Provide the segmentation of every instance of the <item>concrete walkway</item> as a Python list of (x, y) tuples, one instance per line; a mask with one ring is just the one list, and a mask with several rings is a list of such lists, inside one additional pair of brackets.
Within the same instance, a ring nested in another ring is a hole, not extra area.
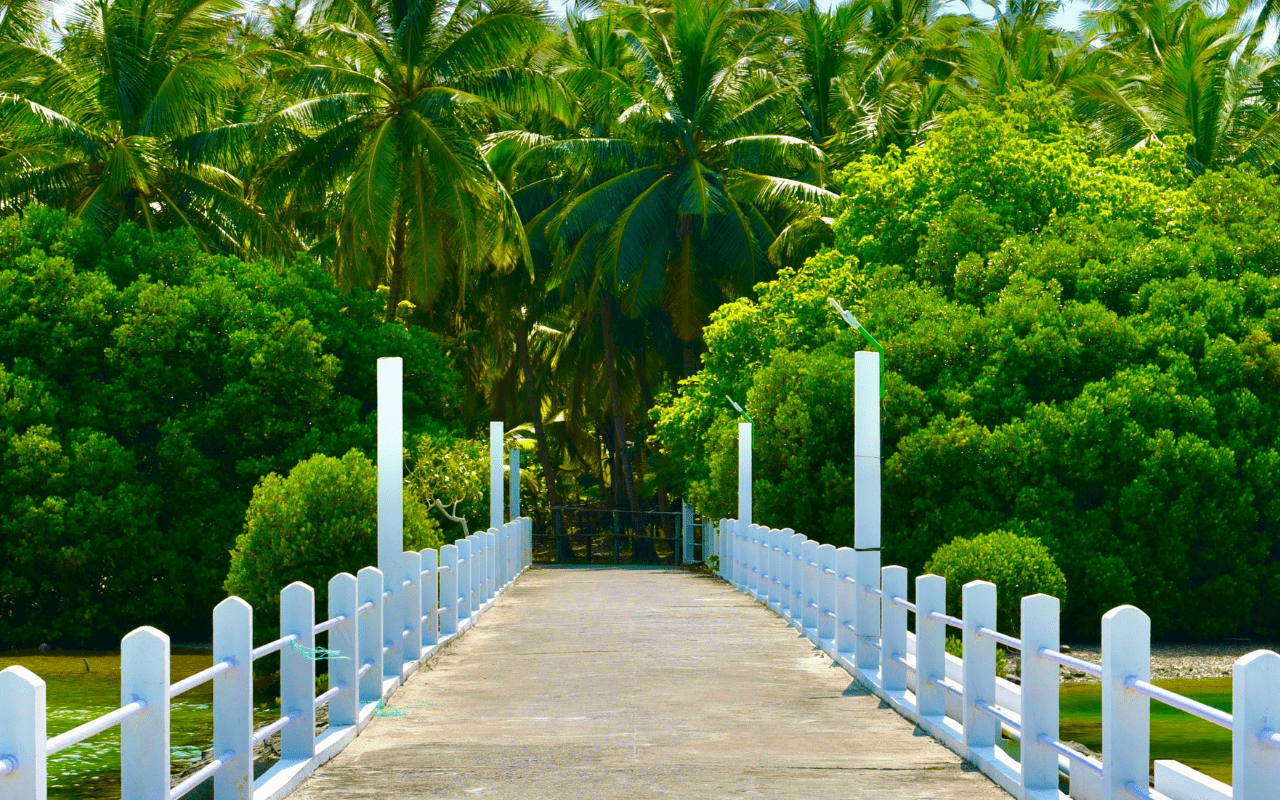
[(1009, 798), (1003, 791), (857, 686), (846, 673), (773, 614), (716, 579), (670, 570), (535, 569), (530, 571), (465, 637), (448, 648), (429, 669), (419, 670), (393, 698), (390, 709), (406, 715), (377, 718), (354, 743), (309, 779), (297, 795), (306, 800), (337, 798), (638, 798), (663, 797), (861, 798), (879, 800)]

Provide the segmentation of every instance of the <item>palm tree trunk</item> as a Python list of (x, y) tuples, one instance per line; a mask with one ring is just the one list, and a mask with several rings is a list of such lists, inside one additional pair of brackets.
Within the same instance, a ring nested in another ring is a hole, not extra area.
[[(639, 510), (639, 504), (630, 463), (627, 444), (627, 435), (623, 421), (621, 407), (620, 390), (617, 372), (615, 333), (614, 329), (615, 301), (613, 297), (604, 297), (602, 305), (602, 323), (604, 339), (606, 376), (609, 384), (613, 416), (614, 438), (616, 442), (617, 455), (622, 471), (623, 484), (626, 491), (629, 509), (633, 513)], [(633, 552), (641, 549), (638, 545)]]
[(550, 456), (545, 434), (541, 409), (541, 400), (531, 362), (528, 345), (528, 331), (526, 321), (522, 318), (517, 325), (516, 337), (518, 353), (527, 391), (530, 418), (534, 426), (539, 458), (543, 471), (548, 501), (552, 511), (553, 526), (556, 539), (556, 561), (569, 561), (572, 553), (568, 540), (563, 534), (562, 514), (556, 480), (556, 472)]
[(392, 322), (396, 320), (396, 314), (400, 303), (404, 298), (405, 271), (404, 258), (406, 243), (407, 228), (406, 213), (402, 203), (397, 212), (391, 274), (389, 285), (388, 302), (385, 317), (385, 322)]

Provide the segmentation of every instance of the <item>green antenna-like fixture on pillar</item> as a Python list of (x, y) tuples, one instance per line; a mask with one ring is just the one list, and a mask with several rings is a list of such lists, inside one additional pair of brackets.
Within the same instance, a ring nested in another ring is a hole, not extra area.
[(885, 365), (887, 358), (884, 348), (849, 311), (845, 310), (834, 298), (828, 296), (828, 302), (833, 306), (848, 325), (860, 333), (866, 341), (878, 351), (881, 357), (880, 368), (881, 395), (883, 396), (885, 391)]

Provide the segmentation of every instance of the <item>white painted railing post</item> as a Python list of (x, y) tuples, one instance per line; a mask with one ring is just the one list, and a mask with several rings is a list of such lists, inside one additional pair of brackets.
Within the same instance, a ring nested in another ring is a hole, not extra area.
[(1150, 618), (1135, 606), (1127, 605), (1112, 609), (1102, 619), (1102, 690), (1103, 800), (1127, 800), (1130, 796), (1125, 784), (1133, 782), (1145, 790), (1149, 785), (1150, 699), (1126, 687), (1125, 683), (1130, 677), (1146, 681), (1150, 679)]
[(457, 578), (457, 585), (456, 598), (451, 598), (456, 608), (459, 627), (467, 621), (471, 614), (472, 578), (471, 580), (472, 556), (471, 537), (454, 540), (458, 558), (455, 574)]
[(459, 620), (458, 609), (458, 579), (459, 575), (458, 556), (458, 548), (456, 544), (446, 544), (439, 549), (439, 633), (443, 637), (457, 633)]
[(766, 528), (757, 524), (753, 524), (748, 527), (749, 533), (748, 543), (750, 555), (751, 572), (749, 578), (749, 592), (756, 599), (760, 599), (763, 586), (761, 579), (765, 569), (762, 557), (763, 551), (762, 542), (766, 534)]
[(470, 567), (470, 609), (473, 616), (479, 614), (485, 599), (483, 595), (483, 589), (485, 569), (484, 539), (478, 532), (469, 536), (471, 552), (471, 556), (468, 560)]
[(1280, 729), (1280, 655), (1270, 651), (1260, 650), (1248, 654), (1236, 661), (1233, 667), (1233, 748), (1232, 752), (1233, 776), (1232, 786), (1233, 800), (1269, 800), (1280, 796), (1280, 748), (1263, 742), (1262, 735)]
[(835, 635), (835, 649), (838, 656), (842, 655), (848, 657), (854, 654), (856, 643), (855, 632), (849, 628), (856, 628), (855, 620), (854, 585), (848, 581), (853, 580), (855, 573), (855, 551), (848, 547), (837, 548), (836, 555), (835, 610), (836, 614)]
[[(309, 759), (314, 756), (315, 708), (315, 662), (294, 646), (287, 645), (280, 650), (280, 691), (282, 715), (297, 711), (301, 715), (281, 729), (281, 759)], [(281, 636), (296, 635), (298, 639), (295, 644), (309, 652), (314, 650), (314, 590), (304, 582), (293, 582), (281, 592), (280, 619)], [(390, 638), (399, 638), (397, 631)]]
[(0, 671), (0, 718), (5, 722), (0, 727), (0, 764), (9, 770), (8, 774), (0, 776), (0, 800), (47, 800), (46, 713), (46, 683), (26, 668), (14, 665)]
[(509, 490), (510, 520), (513, 521), (521, 518), (520, 499), (520, 450), (512, 448), (509, 455)]
[(359, 606), (372, 603), (372, 609), (359, 615), (357, 627), (359, 658), (359, 670), (367, 665), (371, 668), (359, 679), (359, 699), (361, 703), (377, 702), (382, 699), (383, 653), (383, 618), (382, 611), (383, 573), (375, 567), (364, 567), (357, 574)]
[[(358, 724), (359, 705), (358, 666), (358, 578), (344, 571), (331, 578), (327, 586), (329, 618), (346, 617), (327, 632), (327, 647), (338, 655), (327, 661), (330, 689), (346, 684), (328, 703), (328, 723), (331, 728)], [(249, 699), (252, 695), (252, 687), (250, 682)], [(252, 712), (251, 702), (247, 709)]]
[(146, 709), (121, 722), (121, 795), (126, 800), (160, 800), (168, 797), (170, 785), (170, 708), (168, 694), (170, 682), (170, 641), (167, 635), (152, 627), (141, 627), (126, 635), (121, 642), (121, 706), (139, 701), (146, 702)]
[(764, 557), (768, 559), (769, 591), (769, 602), (775, 607), (782, 602), (782, 532), (775, 527), (771, 527), (767, 540), (769, 547), (764, 550)]
[(427, 548), (420, 551), (422, 569), (421, 604), (423, 617), (422, 624), (422, 644), (424, 649), (439, 643), (439, 591), (440, 581), (438, 552), (433, 548)]
[(1056, 791), (1059, 784), (1057, 753), (1038, 739), (1042, 734), (1056, 742), (1059, 737), (1059, 693), (1060, 677), (1058, 664), (1037, 655), (1042, 648), (1057, 652), (1060, 645), (1059, 599), (1042, 593), (1023, 597), (1021, 604), (1021, 632), (1022, 652), (1020, 677), (1021, 689), (1021, 776), (1025, 792)]
[(946, 691), (930, 682), (930, 678), (945, 679), (945, 649), (946, 623), (930, 617), (933, 612), (946, 614), (946, 578), (931, 574), (916, 577), (916, 668), (917, 672), (916, 689), (918, 714), (922, 717), (941, 719), (946, 713)]
[(791, 538), (789, 544), (790, 553), (783, 568), (789, 587), (787, 591), (787, 600), (788, 614), (792, 622), (803, 630), (803, 546), (808, 538), (801, 534), (794, 534)]
[(405, 612), (403, 642), (403, 655), (405, 662), (415, 662), (420, 659), (422, 648), (422, 594), (421, 585), (423, 580), (422, 571), (422, 557), (418, 551), (405, 551), (402, 556), (403, 560), (403, 568), (409, 585), (405, 586), (403, 606)]
[(818, 581), (818, 637), (820, 641), (830, 641), (833, 648), (836, 635), (836, 577), (835, 572), (837, 564), (836, 548), (830, 544), (823, 544), (818, 547)]
[(727, 540), (728, 522), (727, 518), (720, 518), (714, 540), (715, 548), (715, 554), (718, 558), (718, 573), (722, 579), (728, 580), (730, 563), (730, 548)]
[(883, 595), (881, 605), (881, 643), (880, 660), (882, 689), (887, 692), (894, 691), (905, 691), (907, 687), (907, 674), (905, 666), (895, 660), (894, 656), (905, 659), (907, 655), (907, 609), (893, 602), (893, 597), (907, 598), (907, 569), (900, 566), (886, 566), (881, 569), (881, 588)]
[(489, 527), (496, 527), (504, 523), (503, 470), (503, 451), (504, 423), (500, 421), (490, 421), (490, 514)]
[(526, 554), (525, 567), (531, 567), (533, 558), (532, 519), (526, 517), (524, 520), (524, 532), (526, 548)]
[(856, 665), (859, 670), (873, 671), (878, 667), (879, 653), (871, 644), (880, 638), (880, 600), (872, 591), (879, 589), (880, 575), (880, 553), (879, 549), (861, 550), (855, 548), (855, 628), (857, 632)]
[(514, 526), (518, 526), (520, 522), (517, 520), (505, 523), (497, 529), (496, 544), (495, 552), (497, 568), (495, 581), (499, 592), (505, 587), (508, 581), (508, 544), (510, 531)]
[(489, 599), (495, 598), (500, 587), (497, 580), (498, 553), (497, 544), (499, 533), (499, 528), (495, 527), (486, 532), (486, 553), (487, 557), (486, 578), (486, 591)]
[(252, 786), (254, 777), (252, 736), (253, 732), (253, 611), (249, 604), (239, 597), (228, 597), (218, 604), (213, 611), (213, 661), (216, 665), (231, 658), (233, 667), (213, 677), (213, 753), (220, 755), (229, 751), (236, 753), (235, 758), (221, 767), (214, 775), (213, 792), (214, 800), (252, 800)]
[(995, 705), (995, 678), (996, 644), (992, 639), (977, 635), (978, 626), (995, 630), (997, 625), (997, 601), (995, 584), (985, 581), (971, 581), (962, 588), (963, 642), (963, 723), (965, 744), (969, 747), (986, 747), (995, 745), (999, 737), (999, 725), (996, 719), (978, 707), (979, 701)]
[(400, 633), (406, 622), (405, 593), (402, 588), (403, 574), (403, 420), (403, 360), (397, 357), (377, 359), (377, 414), (378, 560), (377, 565), (384, 577), (384, 590), (392, 593), (382, 603), (383, 627), (392, 648), (384, 662), (384, 674), (399, 681), (404, 654)]
[(802, 589), (803, 628), (807, 635), (810, 630), (816, 637), (818, 621), (818, 609), (816, 608), (818, 599), (818, 570), (814, 565), (817, 560), (819, 543), (814, 540), (808, 540), (803, 543), (801, 550), (803, 572)]

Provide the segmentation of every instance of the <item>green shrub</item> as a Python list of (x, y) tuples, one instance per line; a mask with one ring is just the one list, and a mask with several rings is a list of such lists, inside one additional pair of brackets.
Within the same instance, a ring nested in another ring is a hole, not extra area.
[[(297, 464), (285, 478), (271, 472), (258, 483), (245, 516), (244, 531), (237, 539), (224, 589), (247, 600), (255, 609), (255, 630), (274, 630), (278, 621), (279, 591), (296, 580), (315, 588), (318, 611), (327, 608), (327, 581), (340, 572), (356, 573), (360, 568), (377, 565), (377, 468), (361, 453), (353, 449), (340, 459), (318, 454)], [(404, 518), (404, 550), (417, 550), (441, 545), (439, 528), (411, 493), (405, 493)]]
[(997, 629), (1015, 637), (1020, 635), (1020, 607), (1023, 596), (1040, 593), (1057, 597), (1065, 605), (1067, 588), (1066, 579), (1043, 543), (1033, 537), (1021, 536), (1005, 531), (995, 531), (970, 538), (958, 538), (938, 548), (924, 568), (924, 572), (943, 576), (947, 581), (947, 607), (949, 612), (960, 617), (962, 613), (962, 590), (964, 585), (975, 580), (989, 581), (997, 586)]

